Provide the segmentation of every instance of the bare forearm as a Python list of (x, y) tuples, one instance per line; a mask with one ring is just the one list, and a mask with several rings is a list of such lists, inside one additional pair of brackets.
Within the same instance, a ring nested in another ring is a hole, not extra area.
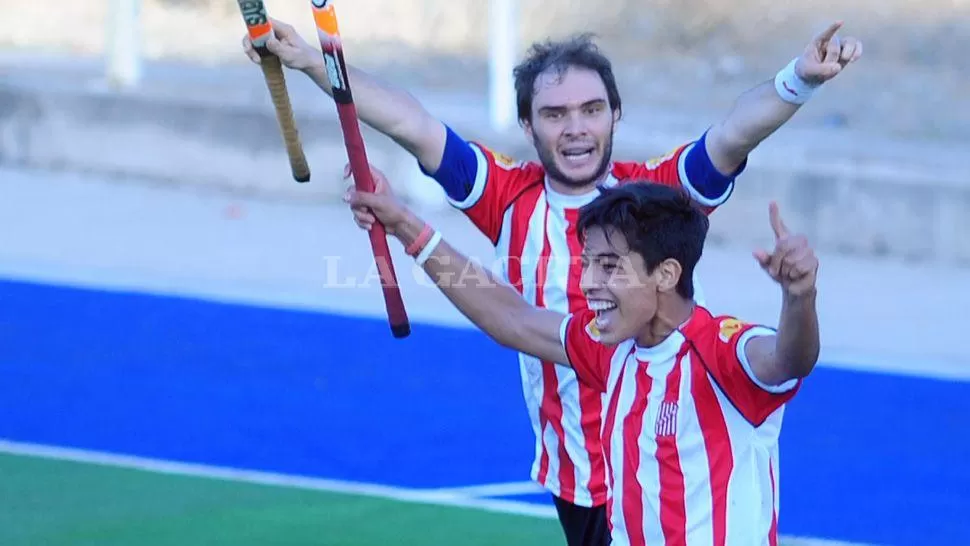
[[(380, 80), (374, 76), (352, 66), (348, 66), (348, 76), (359, 118), (366, 124), (391, 138), (417, 158), (426, 169), (433, 172), (439, 167), (444, 148), (446, 133), (444, 125), (430, 114), (417, 99), (407, 92)], [(307, 74), (323, 91), (332, 96), (332, 90), (321, 58), (321, 63), (311, 69), (307, 70)]]
[(757, 146), (794, 116), (800, 106), (782, 100), (775, 88), (774, 80), (769, 80), (740, 95), (727, 117), (709, 130), (706, 140), (707, 150), (715, 167), (724, 174), (729, 174), (735, 171), (745, 159)]
[[(423, 268), (446, 297), (473, 323), (500, 344), (547, 360), (566, 361), (559, 337), (559, 326), (564, 316), (532, 306), (511, 287), (496, 280), (491, 273), (452, 248), (446, 241), (442, 240), (424, 263)], [(422, 221), (415, 217), (407, 222), (406, 226), (397, 230), (398, 237), (405, 246), (417, 239), (424, 225)]]
[(515, 317), (532, 312), (533, 308), (509, 286), (499, 283), (483, 268), (457, 252), (446, 242), (442, 241), (428, 260), (424, 264), (423, 268), (449, 300), (470, 320), (499, 343), (522, 350), (514, 325)]
[(816, 291), (798, 296), (784, 295), (776, 342), (776, 358), (789, 377), (805, 377), (811, 372), (818, 360), (820, 349), (819, 324), (816, 303)]

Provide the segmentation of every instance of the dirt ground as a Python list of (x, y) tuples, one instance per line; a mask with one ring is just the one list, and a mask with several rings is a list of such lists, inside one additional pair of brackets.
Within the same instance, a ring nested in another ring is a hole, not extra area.
[[(597, 32), (604, 49), (614, 57), (626, 103), (689, 111), (723, 111), (740, 92), (769, 77), (802, 49), (812, 35), (832, 20), (845, 20), (845, 33), (860, 37), (865, 45), (864, 61), (827, 86), (824, 103), (797, 115), (795, 123), (838, 127), (923, 140), (970, 140), (970, 108), (964, 107), (970, 86), (970, 60), (964, 52), (970, 48), (970, 0), (858, 0), (848, 3), (831, 0), (809, 0), (798, 3), (755, 0), (612, 0), (595, 5), (577, 0), (519, 0), (521, 51), (533, 40), (583, 31)], [(403, 84), (447, 88), (482, 88), (488, 83), (485, 61), (488, 39), (487, 2), (468, 0), (413, 0), (409, 2), (373, 0), (336, 3), (350, 60)], [(141, 0), (143, 52), (147, 57), (191, 59), (207, 63), (244, 62), (238, 46), (244, 27), (234, 0)], [(108, 5), (119, 0), (88, 0), (60, 5), (56, 11), (35, 0), (0, 0), (0, 9), (8, 31), (0, 37), (0, 48), (100, 56), (106, 46)], [(270, 15), (293, 22), (308, 37), (313, 33), (308, 1), (266, 0)]]

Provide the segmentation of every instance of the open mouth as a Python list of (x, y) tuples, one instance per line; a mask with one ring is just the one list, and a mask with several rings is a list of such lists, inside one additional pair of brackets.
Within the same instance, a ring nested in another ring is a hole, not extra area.
[(595, 146), (572, 146), (574, 147), (563, 148), (560, 152), (566, 163), (572, 166), (581, 166), (586, 164), (592, 157), (595, 150)]
[(597, 328), (601, 330), (607, 330), (613, 322), (617, 313), (617, 304), (611, 301), (605, 300), (589, 300), (588, 305), (589, 309), (595, 312), (596, 322)]

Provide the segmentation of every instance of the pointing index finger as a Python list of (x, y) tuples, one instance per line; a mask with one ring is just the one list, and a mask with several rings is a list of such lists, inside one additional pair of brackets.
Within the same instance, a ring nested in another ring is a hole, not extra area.
[(825, 46), (835, 35), (838, 31), (843, 25), (843, 21), (836, 21), (830, 25), (827, 29), (818, 35), (815, 40), (817, 44), (821, 46)]
[(777, 240), (783, 239), (789, 235), (789, 231), (781, 217), (778, 205), (776, 202), (772, 201), (769, 206), (769, 216), (771, 225)]

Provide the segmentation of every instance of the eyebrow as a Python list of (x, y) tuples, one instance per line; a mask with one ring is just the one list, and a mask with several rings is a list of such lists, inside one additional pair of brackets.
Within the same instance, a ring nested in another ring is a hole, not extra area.
[[(539, 112), (559, 112), (566, 111), (569, 107), (562, 105), (555, 106), (543, 106), (538, 109)], [(602, 106), (607, 104), (607, 100), (600, 98), (587, 101), (580, 105), (580, 108), (595, 106)]]
[(591, 255), (587, 255), (589, 254), (583, 255), (588, 259), (619, 259), (620, 255), (614, 252), (604, 252)]

